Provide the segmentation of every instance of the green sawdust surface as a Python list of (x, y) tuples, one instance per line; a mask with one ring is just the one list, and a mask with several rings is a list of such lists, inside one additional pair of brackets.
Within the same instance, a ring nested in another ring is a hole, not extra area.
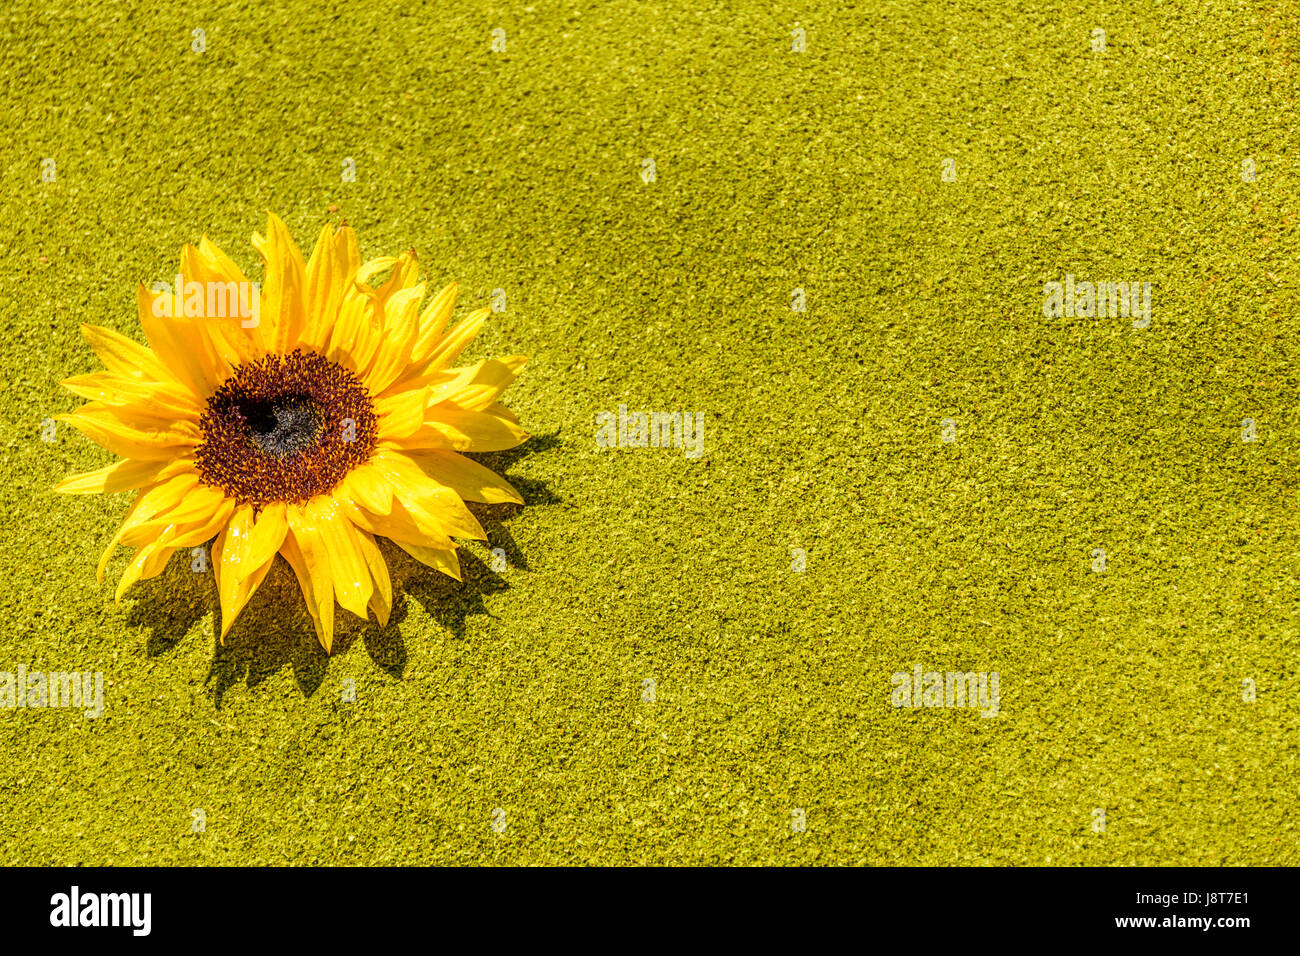
[[(106, 709), (97, 720), (63, 709), (0, 711), (2, 864), (495, 863), (1293, 864), (1297, 863), (1297, 424), (1297, 6), (1283, 2), (1075, 3), (771, 3), (255, 4), (192, 7), (19, 1), (1, 12), (0, 408), (6, 479), (0, 485), (0, 669), (103, 671)], [(56, 382), (98, 367), (76, 324), (101, 323), (139, 340), (134, 284), (171, 277), (182, 245), (208, 235), (253, 274), (268, 208), (308, 247), (327, 219), (352, 223), (368, 257), (415, 247), (430, 283), (461, 282), (460, 316), (505, 289), (506, 303), (469, 354), (533, 357), (506, 400), (535, 437), (519, 450), (483, 457), (520, 487), (529, 504), (486, 514), (491, 544), (462, 547), (463, 586), (389, 550), (401, 596), (390, 628), (349, 620), (332, 658), (319, 651), (290, 570), (280, 562), (223, 649), (214, 642), (215, 585), (180, 560), (116, 605), (93, 566), (130, 499), (55, 496), (49, 486), (110, 456), (63, 425), (44, 443), (40, 422), (80, 404)], [(595, 415), (619, 407), (705, 414), (705, 454), (597, 447)], [(1066, 276), (1152, 282), (1151, 328), (1120, 318), (1043, 317), (1043, 284)], [(915, 667), (1000, 674), (1000, 713), (891, 707), (891, 675)]]

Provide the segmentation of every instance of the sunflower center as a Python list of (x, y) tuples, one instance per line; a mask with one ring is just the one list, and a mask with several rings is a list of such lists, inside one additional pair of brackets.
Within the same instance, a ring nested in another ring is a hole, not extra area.
[(307, 450), (317, 442), (323, 422), (324, 410), (310, 395), (285, 395), (269, 400), (249, 400), (241, 410), (247, 422), (249, 437), (260, 450), (274, 458), (283, 458)]
[(351, 469), (368, 460), (376, 442), (377, 424), (370, 396), (356, 375), (319, 355), (298, 350), (286, 355), (272, 355), (242, 366), (210, 396), (199, 426), (203, 439), (195, 454), (201, 479), (242, 503), (260, 506), (274, 502), (301, 503), (316, 495), (329, 492)]

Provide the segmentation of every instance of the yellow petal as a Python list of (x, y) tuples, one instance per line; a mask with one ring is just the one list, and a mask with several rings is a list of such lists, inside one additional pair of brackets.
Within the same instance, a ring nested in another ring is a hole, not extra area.
[(367, 616), (367, 608), (373, 589), (373, 583), (353, 525), (341, 514), (333, 498), (328, 495), (321, 495), (309, 502), (305, 510), (314, 523), (314, 528), (320, 547), (329, 557), (336, 598), (340, 605), (363, 619)]
[(282, 220), (272, 212), (268, 212), (267, 238), (254, 234), (254, 243), (264, 258), (266, 270), (262, 299), (261, 319), (268, 325), (263, 334), (273, 352), (286, 353), (298, 345), (306, 325), (305, 299), (306, 269), (302, 255)]
[(441, 369), (419, 376), (400, 379), (388, 389), (388, 396), (394, 396), (405, 391), (427, 389), (427, 405), (433, 405), (443, 401), (451, 400), (460, 392), (469, 386), (480, 373), (486, 360), (482, 360), (476, 364), (453, 369)]
[(459, 568), (458, 558), (454, 549), (443, 549), (409, 544), (398, 540), (397, 545), (417, 560), (426, 565), (444, 573), (458, 581), (462, 580)]
[(293, 524), (296, 518), (296, 512), (291, 509), (290, 518), (291, 533), (286, 537), (280, 553), (286, 558), (297, 577), (308, 611), (312, 618), (319, 641), (327, 653), (331, 650), (333, 635), (334, 601), (327, 568), (321, 569), (321, 559), (317, 556), (310, 564), (293, 532)]
[(246, 564), (256, 567), (260, 567), (275, 556), (281, 547), (288, 532), (286, 505), (282, 502), (274, 502), (264, 506), (258, 514), (252, 526), (247, 545)]
[[(201, 320), (226, 370), (261, 357), (265, 352), (260, 333), (260, 310), (254, 313), (251, 284), (239, 268), (204, 237), (200, 247), (188, 245), (182, 248), (181, 273), (186, 286), (191, 282), (200, 283), (204, 290)], [(244, 314), (244, 305), (249, 305), (248, 314)]]
[(336, 493), (336, 497), (354, 501), (378, 515), (388, 514), (391, 510), (393, 498), (392, 484), (387, 481), (380, 469), (369, 461), (356, 467), (346, 475)]
[(431, 370), (450, 366), (477, 335), (490, 314), (490, 309), (485, 307), (471, 313), (437, 344), (425, 361), (426, 368)]
[(106, 547), (97, 568), (97, 580), (101, 585), (107, 564), (123, 536), (137, 525), (148, 520), (161, 510), (172, 508), (192, 489), (198, 484), (199, 475), (192, 471), (183, 471), (150, 488), (145, 489), (137, 497), (123, 522)]
[(175, 377), (150, 350), (109, 329), (82, 323), (81, 330), (88, 343), (109, 370), (124, 377), (168, 379)]
[(185, 385), (199, 398), (207, 399), (229, 373), (229, 369), (220, 371), (215, 349), (203, 326), (183, 317), (168, 317), (163, 308), (168, 297), (166, 293), (152, 294), (141, 283), (137, 291), (138, 315), (151, 349), (173, 377)]
[(529, 437), (499, 403), (482, 412), (466, 410), (451, 402), (441, 402), (427, 411), (425, 423), (409, 437), (398, 439), (393, 443), (404, 449), (439, 448), (459, 451), (482, 452), (504, 450), (516, 447)]
[(200, 416), (198, 412), (180, 412), (146, 396), (132, 400), (115, 402), (95, 401), (81, 406), (73, 413), (94, 418), (110, 418), (127, 427), (146, 431), (169, 430), (186, 430), (185, 425), (197, 426)]
[[(369, 298), (376, 309), (376, 314), (382, 317), (384, 308), (389, 299), (399, 291), (415, 285), (418, 273), (418, 265), (413, 249), (396, 257), (385, 256), (376, 258), (362, 265), (356, 274), (354, 285), (355, 291)], [(373, 288), (368, 284), (371, 278), (392, 266), (392, 271), (387, 280), (377, 288)]]
[(228, 528), (217, 536), (212, 549), (214, 572), (221, 611), (221, 623), (219, 638), (223, 641), (238, 612), (237, 606), (238, 572), (241, 560), (235, 553), (239, 547), (234, 536), (234, 530), (240, 520), (240, 513), (238, 509)]
[(259, 564), (251, 560), (250, 530), (253, 526), (252, 508), (245, 506), (237, 509), (231, 518), (229, 528), (218, 537), (213, 549), (214, 570), (222, 610), (220, 638), (223, 642), (231, 626), (269, 571), (275, 556), (274, 551)]
[(497, 402), (484, 411), (487, 413), (499, 418), (508, 423), (517, 427), (521, 427), (519, 420), (511, 410), (499, 402)]
[(468, 510), (459, 496), (449, 488), (431, 481), (408, 456), (401, 452), (381, 448), (376, 451), (376, 462), (385, 472), (393, 486), (395, 498), (410, 516), (423, 534), (432, 538), (436, 536), (451, 536), (480, 540), (488, 540), (478, 520)]
[(360, 551), (372, 577), (374, 588), (369, 603), (370, 609), (374, 610), (380, 626), (386, 627), (391, 613), (393, 598), (392, 588), (388, 568), (375, 539), (370, 533), (360, 529), (356, 529)]
[(334, 623), (334, 587), (329, 556), (323, 546), (312, 518), (301, 507), (295, 506), (287, 510), (289, 532), (281, 551), (293, 566), (305, 595), (310, 591), (311, 596), (307, 603), (317, 627), (318, 636), (327, 654), (332, 646)]
[(152, 381), (138, 377), (130, 377), (111, 372), (97, 372), (68, 378), (61, 381), (61, 385), (80, 397), (111, 404), (125, 405), (144, 400), (159, 409), (165, 409), (175, 417), (192, 417), (197, 420), (200, 416), (201, 406), (193, 394), (174, 380), (162, 381)]
[(251, 519), (251, 507), (241, 506), (235, 510), (226, 529), (217, 536), (212, 549), (214, 572), (221, 611), (221, 627), (219, 636), (223, 641), (237, 613), (236, 609), (238, 586), (242, 579), (243, 557), (246, 541), (247, 524)]
[[(360, 253), (355, 234), (351, 228), (345, 225), (337, 230), (329, 241), (327, 249), (321, 251), (319, 243), (312, 257), (317, 263), (315, 273), (308, 265), (308, 283), (310, 292), (309, 307), (318, 311), (309, 315), (303, 335), (304, 344), (321, 352), (325, 353), (344, 306), (352, 294), (359, 299), (365, 298), (356, 294), (354, 279), (360, 267)], [(328, 264), (317, 260), (318, 253), (328, 259)], [(314, 277), (316, 286), (311, 285)]]
[(198, 252), (203, 266), (211, 273), (212, 277), (224, 281), (247, 281), (247, 278), (240, 267), (236, 264), (218, 247), (204, 235), (198, 247)]
[[(242, 581), (239, 586), (231, 621), (232, 625), (234, 620), (247, 604), (264, 580), (271, 568), (276, 558), (273, 554), (263, 565)], [(227, 629), (223, 624), (222, 637), (223, 641)]]
[(419, 335), (411, 357), (416, 361), (424, 361), (439, 342), (452, 314), (457, 291), (457, 284), (453, 282), (440, 291), (432, 300), (421, 315)]
[(344, 301), (339, 310), (336, 322), (331, 331), (329, 340), (322, 353), (327, 358), (353, 371), (360, 377), (364, 376), (382, 342), (382, 331), (378, 322), (373, 319), (374, 307), (372, 301), (362, 298), (352, 298)]
[(151, 577), (160, 572), (175, 549), (166, 547), (157, 542), (150, 542), (137, 549), (131, 562), (123, 573), (116, 590), (115, 601), (119, 604), (127, 589), (142, 578)]
[(326, 222), (321, 232), (306, 267), (306, 326), (303, 332), (303, 340), (313, 345), (317, 343), (321, 329), (332, 327), (338, 304), (341, 299), (345, 283), (349, 277), (339, 274), (336, 268), (338, 261), (334, 253), (334, 227)]
[(411, 436), (425, 423), (428, 390), (420, 389), (396, 394), (375, 400), (374, 409), (377, 420), (377, 433), (379, 438), (393, 441)]
[(427, 477), (452, 489), (464, 500), (491, 504), (504, 503), (524, 504), (523, 499), (509, 483), (488, 468), (457, 453), (443, 450), (429, 450), (408, 453), (411, 460)]
[(54, 487), (55, 492), (78, 494), (114, 493), (136, 488), (159, 481), (193, 467), (188, 461), (126, 460), (112, 463), (99, 469), (68, 477)]
[(371, 395), (381, 395), (409, 365), (411, 350), (419, 330), (419, 305), (424, 293), (423, 283), (408, 288), (399, 290), (385, 304), (383, 341), (363, 381)]
[(353, 280), (361, 266), (361, 259), (359, 245), (355, 232), (348, 225), (342, 225), (335, 236), (334, 241), (335, 266), (337, 274), (341, 276), (349, 283)]
[(169, 507), (159, 509), (149, 517), (135, 521), (131, 526), (123, 531), (121, 541), (125, 544), (134, 546), (167, 536), (172, 537), (204, 525), (216, 515), (222, 514), (224, 504), (224, 515), (228, 517), (235, 503), (211, 486), (197, 485), (184, 494), (183, 498), (175, 498)]
[(503, 359), (484, 359), (473, 365), (450, 369), (439, 369), (417, 376), (405, 378), (394, 385), (389, 391), (425, 386), (429, 389), (429, 405), (450, 401), (463, 408), (473, 411), (484, 411), (494, 404), (501, 392), (517, 378), (528, 360), (522, 356), (511, 356)]
[(83, 408), (71, 413), (53, 416), (58, 420), (67, 422), (97, 443), (122, 458), (160, 460), (170, 460), (198, 445), (201, 439), (196, 423), (182, 420), (175, 421), (166, 427), (133, 427), (123, 422), (107, 408)]
[(228, 523), (235, 504), (232, 499), (223, 499), (209, 516), (173, 522), (164, 528), (159, 538), (160, 543), (168, 546), (190, 548), (199, 546), (214, 538)]
[(490, 309), (485, 307), (470, 314), (448, 334), (427, 340), (423, 336), (412, 349), (413, 364), (404, 371), (394, 386), (402, 388), (419, 386), (435, 381), (438, 373), (452, 365), (466, 347), (477, 335), (490, 313)]
[[(373, 276), (396, 266), (398, 259), (392, 256), (380, 256), (367, 261), (359, 267), (354, 278), (356, 286), (359, 290), (372, 296), (378, 292), (368, 284)], [(392, 281), (391, 275), (388, 281)]]
[(491, 359), (483, 362), (472, 380), (458, 393), (447, 397), (458, 406), (469, 411), (484, 411), (494, 404), (501, 393), (518, 377), (527, 361), (524, 356), (513, 356), (502, 359)]
[(172, 547), (164, 546), (161, 542), (145, 562), (140, 576), (141, 580), (151, 579), (161, 573), (172, 556), (176, 549)]
[(370, 512), (362, 506), (354, 503), (343, 503), (349, 517), (358, 528), (377, 537), (385, 537), (394, 542), (403, 542), (447, 549), (455, 549), (455, 542), (436, 525), (422, 528), (399, 501), (395, 500), (388, 514), (378, 515)]

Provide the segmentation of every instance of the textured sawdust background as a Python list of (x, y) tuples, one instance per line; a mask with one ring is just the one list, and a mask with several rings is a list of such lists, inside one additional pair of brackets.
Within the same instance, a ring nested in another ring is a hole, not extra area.
[[(0, 670), (104, 670), (105, 715), (0, 710), (0, 863), (729, 863), (1296, 864), (1298, 631), (1296, 332), (1298, 13), (1295, 3), (1074, 3), (780, 4), (540, 3), (451, 12), (451, 5), (19, 3), (0, 12), (0, 337), (4, 479), (0, 484)], [(487, 548), (465, 548), (463, 587), (390, 550), (405, 596), (387, 632), (357, 623), (332, 659), (319, 652), (290, 571), (281, 563), (223, 650), (213, 642), (214, 585), (179, 562), (116, 606), (92, 567), (129, 500), (56, 497), (50, 485), (109, 458), (67, 428), (41, 442), (41, 419), (79, 404), (55, 382), (97, 367), (76, 323), (102, 323), (138, 338), (133, 287), (173, 275), (181, 245), (206, 233), (250, 271), (269, 208), (308, 246), (327, 217), (355, 225), (367, 257), (415, 246), (431, 282), (461, 281), (461, 314), (504, 288), (508, 302), (471, 353), (533, 356), (507, 401), (536, 437), (519, 451), (485, 457), (523, 490), (529, 506), (493, 512), (489, 529), (511, 566), (494, 574)], [(597, 448), (593, 416), (618, 407), (705, 412), (707, 454)], [(1042, 317), (1042, 284), (1065, 276), (1152, 282), (1154, 322)], [(890, 707), (891, 673), (925, 669), (999, 671), (1001, 715)], [(789, 52), (795, 26), (807, 29), (807, 53)], [(791, 572), (791, 548), (807, 549), (807, 571)], [(956, 421), (957, 442), (940, 442), (941, 419)], [(1104, 575), (1088, 567), (1096, 547), (1108, 551)], [(1097, 26), (1108, 31), (1104, 54), (1088, 49)], [(956, 159), (957, 183), (940, 181), (944, 158)], [(1240, 440), (1245, 417), (1257, 420), (1258, 442)]]

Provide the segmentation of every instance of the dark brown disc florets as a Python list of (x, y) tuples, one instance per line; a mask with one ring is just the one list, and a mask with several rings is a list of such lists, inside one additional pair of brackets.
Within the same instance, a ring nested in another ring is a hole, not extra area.
[(202, 482), (217, 487), (240, 503), (259, 506), (278, 501), (301, 503), (318, 494), (328, 493), (352, 468), (368, 460), (375, 445), (377, 430), (372, 399), (356, 375), (319, 355), (298, 350), (286, 355), (272, 355), (242, 366), (210, 396), (199, 426), (203, 440), (195, 454)]

